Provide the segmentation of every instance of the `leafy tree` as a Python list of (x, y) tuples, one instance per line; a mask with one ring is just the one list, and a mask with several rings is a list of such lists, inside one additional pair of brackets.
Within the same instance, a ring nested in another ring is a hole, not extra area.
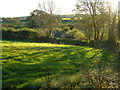
[(45, 2), (47, 3), (44, 2), (39, 4), (39, 9), (38, 10), (34, 10), (31, 14), (29, 18), (30, 22), (29, 26), (33, 28), (36, 28), (40, 30), (43, 29), (48, 29), (49, 33), (50, 38), (51, 37), (55, 36), (53, 34), (53, 29), (58, 26), (61, 20), (61, 18), (57, 15), (54, 13), (55, 4), (52, 2)]

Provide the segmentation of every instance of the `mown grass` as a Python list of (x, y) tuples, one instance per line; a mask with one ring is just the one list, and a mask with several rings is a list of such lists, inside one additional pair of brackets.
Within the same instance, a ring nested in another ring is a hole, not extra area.
[[(112, 52), (108, 50), (98, 49), (87, 47), (82, 46), (66, 45), (61, 45), (46, 43), (35, 43), (21, 42), (3, 41), (2, 44), (3, 53), (2, 54), (2, 60), (3, 68), (2, 66), (3, 74), (3, 88), (31, 88), (35, 89), (44, 88), (81, 88), (94, 87), (92, 88), (99, 87), (97, 88), (104, 87), (102, 88), (112, 87), (117, 88), (118, 86), (116, 77), (117, 79), (117, 74), (113, 68), (114, 65), (115, 67), (115, 54)], [(113, 82), (110, 81), (113, 80)]]

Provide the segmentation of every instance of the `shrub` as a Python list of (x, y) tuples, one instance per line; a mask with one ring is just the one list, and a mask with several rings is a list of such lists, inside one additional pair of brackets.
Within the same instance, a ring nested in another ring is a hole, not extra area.
[(3, 33), (5, 31), (17, 31), (13, 28), (9, 28), (3, 27), (2, 28)]
[(25, 28), (21, 28), (23, 29), (18, 29), (17, 32), (17, 38), (21, 40), (33, 40), (37, 38), (38, 37), (38, 33), (35, 29)]
[(47, 37), (47, 32), (45, 31), (37, 31), (37, 37), (39, 38), (43, 37)]
[(15, 32), (16, 30), (12, 28), (7, 28), (3, 27), (2, 30), (2, 38), (5, 39), (10, 40), (15, 38)]
[(64, 26), (63, 31), (69, 31), (71, 29), (69, 27), (65, 27)]
[(66, 33), (62, 35), (62, 38), (74, 39), (79, 40), (83, 40), (85, 36), (83, 35), (85, 34), (80, 31), (76, 29), (72, 29), (74, 30), (70, 30), (66, 32)]
[(57, 37), (61, 37), (62, 33), (64, 32), (63, 29), (59, 28), (55, 28), (54, 32), (54, 36)]
[(83, 40), (85, 37), (84, 33), (78, 30), (77, 29), (74, 35), (74, 38), (77, 40)]
[(43, 40), (46, 36), (47, 38), (47, 30), (39, 30), (28, 28), (17, 29), (9, 28), (4, 28), (3, 26), (2, 31), (2, 35), (3, 33), (2, 37), (3, 39), (10, 40), (16, 40), (29, 41), (37, 41), (42, 40), (45, 41)]

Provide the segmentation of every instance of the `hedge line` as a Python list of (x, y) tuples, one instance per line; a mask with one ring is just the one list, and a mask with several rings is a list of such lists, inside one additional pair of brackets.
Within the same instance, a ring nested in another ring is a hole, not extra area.
[(28, 41), (33, 41), (39, 39), (41, 36), (41, 38), (44, 37), (45, 37), (45, 36), (42, 31), (38, 31), (33, 29), (26, 28), (20, 29), (16, 29), (18, 30), (11, 28), (3, 28), (2, 31), (2, 39), (9, 40), (15, 40)]
[(77, 45), (88, 46), (88, 44), (89, 43), (85, 42), (79, 40), (67, 39), (63, 39), (51, 38), (48, 36), (47, 35), (45, 32), (36, 30), (35, 29), (31, 29), (27, 28), (19, 29), (16, 30), (12, 28), (3, 28), (2, 31), (2, 39), (6, 40), (10, 40), (23, 41), (31, 41), (35, 42), (50, 43), (62, 44), (73, 45)]

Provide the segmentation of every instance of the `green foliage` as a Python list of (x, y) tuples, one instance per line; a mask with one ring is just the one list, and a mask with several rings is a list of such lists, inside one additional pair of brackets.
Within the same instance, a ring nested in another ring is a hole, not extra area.
[(35, 40), (39, 39), (43, 37), (46, 37), (47, 36), (46, 32), (44, 32), (41, 30), (39, 30), (28, 28), (15, 29), (11, 28), (4, 28), (3, 26), (2, 31), (2, 38), (8, 40), (16, 40), (29, 41), (37, 41)]
[(15, 34), (16, 30), (12, 28), (10, 28), (2, 27), (2, 38), (5, 39), (10, 40), (15, 38)]
[(46, 12), (38, 10), (33, 10), (35, 11), (31, 12), (31, 14), (28, 19), (29, 19), (30, 22), (29, 25), (30, 28), (45, 28), (46, 24), (47, 23), (46, 18), (48, 14)]
[(67, 26), (63, 28), (63, 31), (69, 31), (71, 29)]
[(70, 30), (70, 27), (67, 25), (62, 25), (61, 27), (56, 29), (55, 32), (55, 37), (59, 37), (59, 38), (63, 35), (68, 31)]
[(43, 29), (48, 29), (49, 31), (49, 36), (51, 37), (55, 36), (53, 34), (53, 29), (58, 26), (61, 20), (62, 19), (58, 16), (51, 14), (48, 13), (44, 11), (40, 10), (33, 10), (35, 11), (31, 12), (31, 16), (29, 18), (29, 22), (30, 20), (29, 26), (30, 28)]
[(2, 27), (2, 31), (17, 31), (13, 28), (10, 28)]
[(60, 38), (62, 34), (63, 36), (64, 34), (68, 29), (69, 31), (69, 27), (68, 27), (63, 30), (59, 28), (54, 28), (55, 37), (59, 37), (57, 38), (50, 38), (49, 35), (49, 30), (47, 29), (38, 30), (29, 28), (16, 29), (18, 30), (11, 28), (3, 28), (2, 31), (2, 35), (3, 33), (2, 38), (5, 40), (12, 40), (25, 41), (40, 42), (47, 42), (56, 43), (60, 44), (60, 43), (64, 44), (77, 45), (87, 45), (87, 42), (78, 41), (81, 39), (77, 40), (67, 39), (68, 38), (62, 39)]
[(85, 37), (84, 33), (82, 31), (75, 29), (74, 39), (75, 38), (77, 40), (83, 40)]
[(36, 38), (37, 38), (38, 35), (36, 34), (38, 34), (35, 29), (25, 28), (21, 28), (23, 29), (18, 29), (17, 32), (17, 38), (21, 40), (32, 40)]
[(108, 43), (114, 42), (112, 43), (116, 42), (116, 39), (118, 35), (116, 34), (117, 30), (116, 32), (117, 24), (117, 14), (114, 10), (113, 12), (110, 2), (101, 2), (101, 0), (97, 0), (97, 3), (96, 0), (91, 0), (93, 1), (86, 0), (85, 2), (81, 1), (83, 2), (78, 1), (77, 5), (76, 3), (76, 8), (73, 10), (77, 12), (76, 13), (80, 15), (81, 14), (83, 14), (83, 16), (80, 20), (79, 17), (77, 17), (79, 18), (75, 20), (79, 22), (77, 23), (75, 23), (76, 28), (80, 28), (79, 29), (84, 31), (86, 38), (88, 41), (88, 42), (92, 41), (96, 42), (100, 40), (105, 40), (107, 41), (108, 39)]
[(84, 33), (77, 29), (74, 29), (72, 30), (67, 31), (64, 35), (63, 33), (62, 37), (65, 38), (74, 39), (79, 40), (83, 40), (85, 36), (84, 37)]
[(63, 32), (64, 31), (60, 28), (55, 28), (54, 35), (56, 37), (61, 37), (61, 36)]

